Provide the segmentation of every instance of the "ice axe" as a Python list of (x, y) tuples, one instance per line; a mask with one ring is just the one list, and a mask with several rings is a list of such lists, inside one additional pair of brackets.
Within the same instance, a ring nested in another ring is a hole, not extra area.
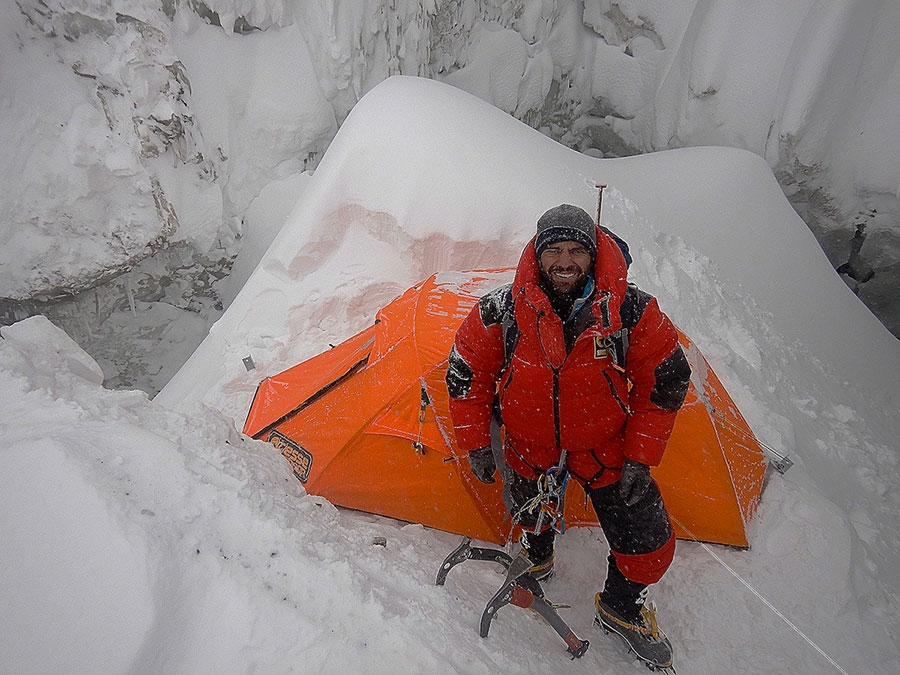
[(573, 659), (582, 657), (589, 647), (589, 641), (578, 638), (549, 602), (545, 599), (542, 587), (527, 571), (533, 566), (531, 561), (522, 551), (514, 558), (498, 549), (471, 546), (471, 539), (466, 538), (444, 560), (436, 578), (436, 585), (443, 585), (450, 570), (455, 566), (468, 560), (485, 560), (501, 564), (507, 572), (504, 582), (485, 607), (480, 622), (480, 636), (484, 638), (488, 636), (491, 623), (498, 610), (505, 605), (512, 604), (519, 607), (533, 609), (554, 629), (567, 645), (567, 650)]

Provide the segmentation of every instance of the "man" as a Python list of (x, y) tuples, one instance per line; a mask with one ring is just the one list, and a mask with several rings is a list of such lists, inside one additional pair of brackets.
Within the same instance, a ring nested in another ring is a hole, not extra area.
[(523, 251), (513, 282), (484, 295), (461, 325), (452, 348), (446, 380), (450, 397), (450, 410), (459, 447), (467, 452), (472, 473), (482, 482), (493, 483), (496, 464), (491, 445), (491, 419), (496, 413), (505, 429), (503, 449), (505, 496), (511, 514), (523, 528), (522, 545), (533, 565), (529, 572), (540, 581), (552, 573), (555, 532), (540, 516), (539, 501), (547, 502), (548, 475), (561, 482), (566, 474), (584, 487), (610, 546), (605, 586), (595, 597), (598, 622), (624, 638), (641, 660), (658, 669), (671, 667), (671, 645), (657, 629), (652, 607), (644, 605), (647, 586), (661, 579), (674, 557), (675, 539), (659, 490), (649, 470), (659, 463), (688, 388), (690, 368), (677, 340), (677, 333), (652, 296), (627, 283), (627, 247), (581, 209), (565, 203), (546, 212), (538, 221), (536, 235)]

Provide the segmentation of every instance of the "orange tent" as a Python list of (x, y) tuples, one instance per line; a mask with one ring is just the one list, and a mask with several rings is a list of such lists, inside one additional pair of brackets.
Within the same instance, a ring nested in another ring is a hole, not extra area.
[[(458, 326), (481, 295), (512, 278), (512, 269), (460, 273), (440, 272), (415, 286), (378, 312), (374, 325), (331, 349), (260, 383), (243, 429), (246, 435), (271, 442), (285, 455), (309, 493), (324, 496), (333, 504), (401, 519), (495, 543), (506, 542), (512, 527), (502, 502), (501, 484), (482, 485), (469, 473), (464, 453), (455, 445), (444, 378), (449, 351)], [(758, 504), (766, 468), (764, 454), (737, 408), (695, 345), (681, 334), (681, 341), (693, 369), (692, 382), (662, 463), (653, 469), (679, 537), (747, 548), (746, 526)], [(565, 512), (567, 526), (596, 525), (596, 519), (582, 489), (570, 481)]]

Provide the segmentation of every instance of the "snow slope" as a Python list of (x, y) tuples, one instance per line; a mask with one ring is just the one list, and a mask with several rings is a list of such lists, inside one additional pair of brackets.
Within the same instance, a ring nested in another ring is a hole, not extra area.
[[(312, 178), (297, 185), (297, 205), (206, 340), (154, 401), (139, 392), (102, 390), (99, 367), (50, 323), (38, 317), (1, 329), (0, 450), (0, 571), (0, 662), (12, 672), (319, 672), (592, 673), (647, 672), (590, 625), (593, 593), (602, 583), (606, 544), (595, 530), (573, 530), (559, 542), (559, 571), (546, 590), (575, 631), (593, 643), (585, 658), (570, 663), (557, 636), (535, 616), (512, 607), (501, 610), (486, 641), (477, 636), (478, 616), (502, 577), (490, 564), (472, 562), (452, 571), (445, 588), (433, 587), (434, 574), (459, 537), (370, 515), (341, 511), (304, 491), (272, 447), (237, 434), (258, 381), (349, 336), (372, 321), (376, 309), (430, 272), (514, 263), (540, 212), (563, 201), (595, 209), (596, 182), (608, 183), (601, 220), (628, 240), (636, 257), (630, 274), (701, 348), (763, 442), (796, 462), (787, 475), (773, 475), (752, 530), (749, 552), (680, 542), (674, 566), (653, 592), (662, 624), (675, 644), (678, 673), (897, 672), (900, 667), (895, 631), (900, 583), (897, 521), (900, 346), (841, 282), (779, 190), (766, 163), (747, 151), (700, 147), (615, 160), (592, 159), (566, 149), (472, 96), (433, 81), (391, 77), (354, 107)], [(257, 368), (247, 372), (241, 360), (250, 354)]]

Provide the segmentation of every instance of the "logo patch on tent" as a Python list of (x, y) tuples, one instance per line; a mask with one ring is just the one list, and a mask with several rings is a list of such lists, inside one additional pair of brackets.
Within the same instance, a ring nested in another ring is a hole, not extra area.
[(294, 474), (302, 483), (306, 483), (309, 477), (313, 457), (311, 453), (303, 448), (293, 441), (276, 431), (272, 431), (267, 440), (274, 445), (291, 464)]
[(606, 358), (608, 351), (605, 343), (603, 338), (599, 336), (594, 336), (594, 359), (601, 359)]

